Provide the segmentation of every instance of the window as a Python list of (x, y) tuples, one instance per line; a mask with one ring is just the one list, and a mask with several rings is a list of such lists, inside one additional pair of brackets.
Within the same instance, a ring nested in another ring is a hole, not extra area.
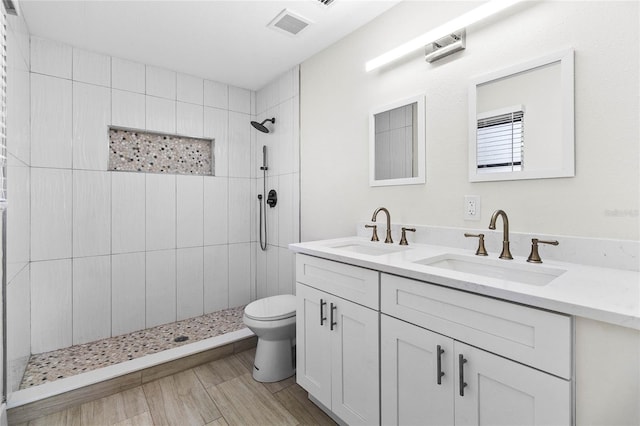
[(477, 173), (490, 172), (506, 172), (523, 170), (524, 126), (524, 112), (522, 106), (518, 106), (504, 110), (479, 114), (477, 120)]

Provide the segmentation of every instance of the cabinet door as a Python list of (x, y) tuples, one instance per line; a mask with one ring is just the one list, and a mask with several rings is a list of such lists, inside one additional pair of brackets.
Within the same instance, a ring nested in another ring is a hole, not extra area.
[(329, 322), (333, 318), (334, 324), (331, 332), (332, 348), (332, 401), (331, 408), (333, 412), (349, 425), (368, 425), (379, 424), (379, 313), (373, 310), (339, 298), (333, 298), (329, 307)]
[[(382, 425), (454, 425), (454, 363), (453, 340), (446, 337), (385, 315), (381, 315), (381, 385)], [(438, 383), (438, 372), (444, 373)]]
[[(329, 316), (329, 303), (327, 294), (299, 283), (296, 285), (297, 301), (296, 326), (296, 339), (297, 383), (327, 407), (331, 407), (331, 345), (328, 320)], [(326, 319), (321, 322), (321, 312)]]
[[(456, 357), (455, 408), (455, 425), (470, 425), (489, 424), (497, 426), (524, 425), (571, 425), (571, 389), (570, 382), (456, 341), (454, 345)], [(467, 385), (463, 387), (463, 396), (461, 395), (460, 372), (463, 380)], [(466, 360), (460, 369), (460, 355)]]

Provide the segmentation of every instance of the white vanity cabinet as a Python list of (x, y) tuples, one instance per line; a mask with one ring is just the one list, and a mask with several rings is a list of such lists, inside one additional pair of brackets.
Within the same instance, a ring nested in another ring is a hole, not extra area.
[[(378, 306), (379, 272), (298, 254), (296, 258), (297, 278), (296, 288), (297, 300), (296, 329), (297, 363), (297, 382), (316, 400), (345, 422), (354, 425), (366, 425), (379, 424), (379, 317)], [(359, 297), (371, 306), (366, 306), (347, 300), (348, 297)]]
[(382, 273), (381, 284), (381, 374), (382, 425), (422, 424), (453, 425), (475, 425), (482, 424), (505, 425), (521, 424), (542, 425), (570, 425), (572, 420), (571, 377), (571, 318), (566, 316)]

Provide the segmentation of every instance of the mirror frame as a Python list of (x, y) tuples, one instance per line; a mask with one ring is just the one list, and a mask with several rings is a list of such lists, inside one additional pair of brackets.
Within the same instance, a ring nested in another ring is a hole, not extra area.
[[(386, 186), (401, 185), (424, 184), (426, 181), (426, 156), (425, 103), (425, 94), (420, 94), (413, 96), (404, 98), (388, 104), (374, 108), (370, 111), (369, 118), (369, 182), (370, 186)], [(417, 131), (417, 153), (413, 153), (417, 156), (418, 170), (417, 176), (408, 178), (384, 179), (375, 180), (375, 115), (390, 110), (412, 104), (417, 103), (416, 119)]]
[[(575, 176), (574, 97), (574, 49), (570, 48), (561, 51), (546, 55), (542, 57), (474, 78), (469, 84), (469, 113), (468, 120), (469, 158), (468, 169), (470, 182), (517, 180), (550, 178), (571, 177)], [(524, 170), (520, 171), (488, 173), (477, 173), (476, 156), (477, 110), (477, 86), (558, 62), (560, 63), (561, 93), (562, 91), (561, 120), (562, 134), (561, 138), (563, 158), (561, 167), (555, 170), (531, 171)]]

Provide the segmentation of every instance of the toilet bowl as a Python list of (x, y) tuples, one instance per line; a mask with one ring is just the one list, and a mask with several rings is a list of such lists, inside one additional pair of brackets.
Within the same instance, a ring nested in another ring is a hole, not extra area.
[(278, 295), (257, 300), (247, 305), (244, 310), (243, 320), (246, 326), (254, 332), (258, 339), (253, 371), (253, 376), (256, 381), (263, 382), (273, 382), (282, 380), (295, 374), (295, 343), (296, 299), (294, 295)]

